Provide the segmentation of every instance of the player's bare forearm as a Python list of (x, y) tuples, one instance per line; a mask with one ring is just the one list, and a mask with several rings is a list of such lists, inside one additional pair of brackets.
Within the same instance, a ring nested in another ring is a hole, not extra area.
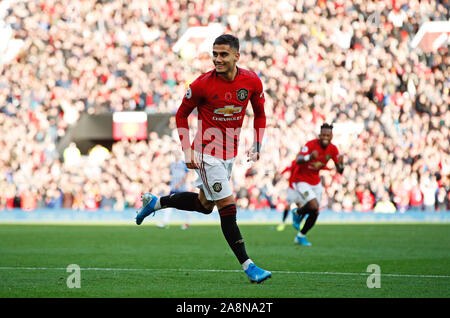
[(194, 152), (194, 150), (189, 147), (190, 148), (183, 149), (183, 150), (185, 157), (186, 167), (189, 169), (197, 169), (199, 168), (199, 164), (200, 163), (196, 162), (196, 158)]
[(336, 169), (339, 174), (342, 174), (344, 170), (343, 156), (341, 155), (338, 156), (338, 161), (336, 165)]
[(261, 146), (259, 142), (255, 142), (251, 149), (247, 152), (248, 159), (246, 160), (249, 161), (256, 161), (260, 159), (260, 150)]
[(266, 118), (262, 104), (260, 107), (254, 107), (255, 112), (254, 123), (254, 143), (251, 149), (248, 153), (248, 161), (256, 161), (260, 159), (261, 148), (261, 144), (265, 132)]

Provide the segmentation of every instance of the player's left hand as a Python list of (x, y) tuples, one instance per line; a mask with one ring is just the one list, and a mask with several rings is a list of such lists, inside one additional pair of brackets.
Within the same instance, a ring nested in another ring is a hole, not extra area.
[(261, 152), (257, 151), (256, 146), (253, 146), (247, 153), (248, 159), (247, 157), (247, 162), (254, 162), (260, 159), (260, 153)]
[(341, 154), (340, 153), (337, 157), (339, 163), (342, 164), (343, 164), (344, 156)]

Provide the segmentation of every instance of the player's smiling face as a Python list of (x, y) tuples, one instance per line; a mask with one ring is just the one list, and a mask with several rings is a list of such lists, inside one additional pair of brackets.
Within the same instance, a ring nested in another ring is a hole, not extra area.
[(325, 129), (322, 129), (319, 135), (319, 137), (320, 143), (323, 148), (326, 148), (329, 144), (331, 141), (333, 136), (332, 131), (333, 130), (329, 129), (323, 128)]
[(215, 66), (216, 72), (222, 74), (230, 73), (234, 72), (240, 53), (226, 44), (219, 45), (213, 45), (212, 59)]

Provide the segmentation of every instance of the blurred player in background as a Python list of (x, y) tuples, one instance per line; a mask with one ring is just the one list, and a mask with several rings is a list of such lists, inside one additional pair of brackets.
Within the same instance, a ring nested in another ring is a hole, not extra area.
[(294, 203), (298, 203), (298, 194), (293, 188), (293, 182), (292, 184), (293, 176), (293, 171), (295, 167), (296, 163), (296, 162), (295, 158), (290, 165), (283, 170), (280, 174), (282, 175), (286, 173), (289, 173), (288, 181), (289, 185), (287, 190), (287, 194), (286, 199), (287, 203), (285, 208), (283, 212), (282, 218), (280, 224), (276, 227), (277, 231), (284, 231), (286, 223), (287, 216), (288, 216), (290, 211), (293, 212), (297, 210), (297, 207), (294, 207), (291, 211), (291, 208)]
[[(178, 153), (176, 153), (175, 161), (169, 165), (171, 177), (170, 183), (171, 191), (169, 195), (185, 192), (187, 191), (187, 179), (189, 171), (186, 164)], [(169, 226), (171, 214), (172, 211), (169, 209), (164, 213), (162, 222), (157, 225), (161, 228), (166, 228)], [(190, 226), (190, 220), (189, 213), (184, 213), (185, 221), (181, 226), (182, 231), (186, 229)]]
[[(176, 114), (176, 123), (187, 167), (195, 170), (198, 175), (197, 185), (200, 189), (199, 193), (185, 192), (164, 196), (159, 198), (149, 193), (143, 194), (143, 207), (136, 217), (136, 224), (141, 224), (145, 217), (160, 209), (175, 208), (180, 210), (195, 211), (205, 214), (210, 214), (216, 205), (219, 212), (222, 232), (226, 240), (251, 282), (259, 283), (271, 277), (271, 273), (256, 266), (246, 253), (245, 244), (236, 221), (236, 199), (232, 192), (230, 180), (232, 169), (237, 153), (239, 142), (239, 136), (248, 103), (251, 100), (254, 116), (253, 124), (255, 133), (254, 146), (248, 153), (248, 161), (258, 160), (260, 155), (260, 147), (266, 123), (264, 108), (265, 101), (262, 83), (258, 76), (253, 72), (236, 66), (240, 56), (239, 49), (239, 40), (234, 36), (225, 34), (216, 38), (213, 47), (212, 58), (215, 69), (199, 76), (190, 86)], [(198, 112), (198, 128), (197, 133), (191, 146), (189, 132), (188, 117), (195, 108)]]
[[(293, 224), (299, 231), (294, 240), (297, 244), (308, 246), (313, 245), (306, 239), (306, 234), (314, 225), (318, 217), (321, 199), (323, 190), (319, 174), (320, 170), (328, 170), (327, 163), (331, 158), (334, 161), (337, 172), (342, 174), (344, 169), (343, 160), (343, 156), (339, 154), (339, 150), (331, 141), (333, 137), (332, 125), (325, 123), (321, 126), (318, 138), (307, 142), (302, 148), (296, 160), (296, 164), (293, 171), (292, 181), (294, 190), (297, 192), (300, 206), (293, 214)], [(304, 215), (308, 216), (302, 228), (300, 230), (300, 224)]]

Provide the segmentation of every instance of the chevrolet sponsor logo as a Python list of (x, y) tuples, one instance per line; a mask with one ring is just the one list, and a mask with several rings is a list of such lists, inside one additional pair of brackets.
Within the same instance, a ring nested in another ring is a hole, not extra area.
[(240, 113), (242, 110), (242, 106), (227, 105), (222, 108), (219, 108), (214, 110), (214, 113), (217, 114), (225, 116), (232, 116), (233, 114)]

